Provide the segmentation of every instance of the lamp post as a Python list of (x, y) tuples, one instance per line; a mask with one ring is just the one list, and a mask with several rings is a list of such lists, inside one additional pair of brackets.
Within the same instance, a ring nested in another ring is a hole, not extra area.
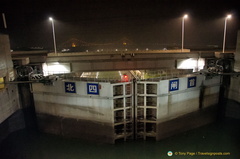
[(232, 17), (230, 14), (225, 17), (224, 31), (223, 44), (223, 48), (222, 52), (224, 53), (225, 52), (225, 48), (226, 36), (227, 23), (228, 22), (226, 21)]
[(54, 46), (54, 50), (56, 56), (57, 53), (56, 45), (55, 32), (54, 23), (54, 19), (51, 17), (49, 17), (49, 19), (52, 23), (53, 36)]
[(184, 20), (189, 17), (188, 16), (186, 13), (182, 18), (182, 49), (181, 49), (183, 53), (184, 43)]

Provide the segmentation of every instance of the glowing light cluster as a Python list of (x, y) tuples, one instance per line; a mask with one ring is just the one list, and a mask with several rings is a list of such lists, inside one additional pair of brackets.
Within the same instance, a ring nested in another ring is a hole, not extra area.
[(178, 61), (178, 65), (177, 68), (180, 69), (193, 69), (193, 73), (194, 72), (200, 71), (204, 67), (205, 63), (204, 59), (200, 58), (199, 59), (189, 58), (189, 59)]
[(46, 76), (54, 74), (70, 73), (71, 72), (70, 65), (69, 63), (64, 63), (55, 62), (51, 63), (47, 63), (49, 64), (44, 63), (43, 66), (43, 70), (44, 76)]

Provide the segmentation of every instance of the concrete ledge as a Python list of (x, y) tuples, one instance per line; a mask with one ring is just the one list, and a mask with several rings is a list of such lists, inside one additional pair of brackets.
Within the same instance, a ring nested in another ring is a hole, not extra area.
[(205, 125), (213, 122), (216, 121), (217, 117), (217, 106), (212, 106), (207, 108), (201, 109), (192, 113), (187, 114), (179, 117), (162, 123), (158, 123), (157, 126), (157, 132), (158, 132), (156, 140), (161, 140), (161, 139), (169, 137), (185, 131)]
[(75, 119), (71, 118), (66, 118), (58, 116), (48, 115), (50, 114), (37, 113), (37, 118), (38, 122), (39, 130), (44, 132), (63, 136), (66, 137), (73, 137), (80, 138), (86, 140), (97, 142), (110, 143), (114, 143), (114, 131), (112, 125), (107, 123), (99, 123), (86, 120)]

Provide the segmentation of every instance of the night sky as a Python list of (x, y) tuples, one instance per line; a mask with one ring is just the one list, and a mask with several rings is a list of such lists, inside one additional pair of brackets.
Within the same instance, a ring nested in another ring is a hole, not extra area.
[[(53, 48), (52, 29), (51, 24), (47, 17), (51, 16), (55, 19), (56, 39), (59, 45), (67, 41), (72, 38), (76, 38), (89, 43), (109, 43), (117, 41), (123, 38), (127, 38), (137, 45), (159, 44), (168, 45), (181, 45), (181, 17), (186, 13), (190, 16), (185, 22), (185, 46), (189, 48), (194, 47), (198, 47), (210, 45), (215, 45), (222, 46), (224, 19), (227, 14), (231, 13), (233, 17), (228, 21), (227, 28), (226, 48), (235, 48), (236, 42), (237, 32), (240, 28), (239, 14), (240, 10), (236, 0), (64, 0), (0, 0), (0, 12), (5, 14), (8, 27), (7, 31), (10, 37), (11, 45), (12, 49), (19, 47), (38, 47)], [(0, 29), (3, 30), (2, 17)]]

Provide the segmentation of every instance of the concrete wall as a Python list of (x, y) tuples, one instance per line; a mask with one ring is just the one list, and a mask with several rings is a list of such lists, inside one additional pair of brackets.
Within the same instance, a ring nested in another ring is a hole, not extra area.
[[(230, 87), (228, 91), (229, 92), (226, 98), (228, 98), (228, 101), (226, 107), (226, 115), (227, 117), (231, 117), (240, 119), (240, 77), (238, 76), (232, 76), (231, 78)], [(236, 72), (240, 72), (240, 31), (238, 31), (238, 34), (236, 48), (235, 56), (234, 71)]]
[[(11, 58), (10, 48), (10, 44), (8, 35), (4, 34), (0, 34), (0, 77), (8, 77), (11, 72), (13, 69), (13, 64)], [(8, 78), (5, 79), (8, 80)]]
[[(8, 134), (24, 127), (24, 121), (23, 123), (22, 113), (18, 111), (20, 107), (19, 100), (18, 92), (18, 88), (16, 84), (5, 84), (3, 88), (0, 89), (0, 141), (4, 139)], [(14, 79), (13, 66), (13, 64), (11, 58), (9, 40), (8, 35), (2, 34), (0, 34), (0, 77), (3, 78), (5, 82), (6, 82), (10, 81)]]
[(8, 86), (7, 84), (3, 90), (0, 90), (0, 122), (1, 123), (14, 113), (16, 111), (20, 108), (19, 102), (18, 91), (17, 86), (15, 85), (11, 85), (9, 84)]
[[(0, 123), (1, 123), (5, 120), (17, 110), (19, 109), (18, 90), (16, 85), (5, 84), (4, 86), (5, 87), (0, 90)], [(0, 34), (0, 77), (3, 78), (4, 78), (5, 82), (7, 82), (13, 79), (14, 79), (13, 68), (13, 64), (11, 58), (10, 50), (9, 41), (8, 35)]]
[(197, 79), (197, 84), (195, 88), (192, 88), (188, 89), (187, 86), (187, 77), (183, 78), (179, 78), (179, 90), (177, 91), (169, 92), (169, 80), (160, 81), (160, 86), (159, 91), (160, 89), (159, 96), (160, 94), (159, 101), (159, 111), (158, 118), (160, 122), (163, 122), (170, 119), (175, 118), (184, 114), (198, 110), (199, 106), (198, 107), (199, 101), (200, 87), (202, 83), (203, 79), (203, 76), (198, 76)]
[(60, 116), (68, 118), (72, 118), (85, 120), (89, 120), (89, 119), (93, 121), (100, 122), (112, 123), (113, 121), (111, 109), (113, 104), (110, 83), (101, 83), (100, 95), (94, 96), (87, 95), (87, 82), (75, 81), (76, 86), (76, 93), (73, 94), (69, 93), (65, 93), (64, 86), (64, 81), (56, 81), (53, 86), (45, 86), (40, 83), (33, 84), (34, 99), (36, 112), (39, 113), (43, 113), (52, 115), (56, 116)]
[(240, 103), (240, 77), (232, 77), (231, 80), (230, 90), (229, 93), (228, 98), (231, 100), (233, 100), (239, 103)]
[(240, 72), (240, 29), (238, 32), (237, 39), (236, 50), (234, 60), (235, 58), (234, 71), (236, 72)]
[[(214, 77), (209, 79), (205, 79), (205, 77), (201, 75), (197, 75), (197, 80), (196, 87), (192, 88), (187, 88), (187, 82), (188, 78), (187, 77), (183, 78), (179, 78), (179, 90), (177, 91), (169, 92), (169, 80), (160, 81), (159, 95), (160, 95), (159, 99), (157, 100), (159, 101), (158, 116), (159, 122), (164, 122), (164, 121), (172, 119), (198, 110), (201, 108), (205, 108), (213, 106), (217, 104), (218, 104), (219, 91), (220, 83), (220, 77)], [(200, 96), (201, 92), (203, 97), (200, 102)]]
[(201, 102), (202, 102), (202, 108), (205, 108), (218, 104), (219, 99), (220, 83), (220, 78), (222, 77), (218, 76), (215, 76), (217, 77), (208, 77), (208, 79), (205, 79), (203, 83), (203, 96), (204, 96)]
[(10, 44), (8, 35), (2, 34), (0, 34), (0, 77), (6, 77), (5, 81), (6, 79), (8, 82), (10, 77), (10, 80), (13, 80), (14, 78), (13, 65), (11, 57), (10, 48)]
[[(40, 83), (35, 83), (32, 85), (34, 97), (35, 107), (36, 112), (38, 121), (38, 125), (40, 130), (46, 132), (60, 135), (65, 136), (77, 137), (86, 139), (91, 140), (112, 143), (114, 143), (114, 122), (113, 99), (113, 86), (109, 82), (103, 83), (105, 82), (98, 83), (101, 87), (99, 90), (99, 95), (91, 95), (87, 94), (87, 82), (78, 81), (74, 81), (76, 86), (76, 93), (65, 93), (65, 81), (56, 81), (53, 86), (47, 86)], [(90, 83), (96, 83), (95, 81)]]
[(219, 97), (220, 77), (207, 78), (204, 76), (198, 75), (197, 80), (196, 87), (191, 88), (187, 88), (187, 78), (179, 78), (179, 90), (171, 92), (169, 92), (168, 88), (169, 80), (164, 81), (160, 81), (160, 92), (161, 96), (159, 98), (158, 116), (157, 127), (157, 140), (159, 140), (171, 136), (175, 134), (195, 128), (212, 122), (216, 120), (218, 111), (217, 112), (217, 108)]
[[(76, 86), (76, 93), (65, 93), (65, 86), (65, 81), (60, 80), (54, 82), (53, 86), (45, 85), (41, 83), (33, 83), (32, 87), (34, 96), (35, 108), (38, 120), (39, 129), (45, 132), (66, 136), (78, 137), (90, 140), (113, 143), (117, 137), (115, 128), (122, 124), (126, 127), (126, 124), (133, 123), (133, 119), (126, 122), (126, 110), (131, 108), (133, 105), (131, 104), (127, 107), (125, 103), (127, 98), (132, 97), (131, 93), (114, 96), (114, 86), (123, 85), (122, 83), (114, 84), (107, 82), (99, 82), (100, 88), (99, 95), (91, 95), (87, 94), (87, 82), (83, 81), (73, 81)], [(188, 77), (179, 78), (179, 90), (171, 92), (169, 90), (169, 80), (162, 80), (158, 82), (152, 82), (144, 81), (136, 83), (136, 88), (140, 85), (144, 85), (144, 92), (136, 94), (136, 103), (140, 104), (136, 106), (136, 109), (144, 109), (144, 119), (136, 122), (147, 122), (146, 111), (151, 109), (155, 109), (157, 113), (157, 120), (148, 122), (157, 124), (157, 130), (156, 139), (158, 140), (168, 135), (176, 133), (176, 128), (180, 131), (187, 130), (215, 121), (217, 112), (214, 108), (218, 103), (220, 77), (205, 78), (203, 75), (198, 75), (197, 78), (196, 86), (191, 88), (187, 87)], [(124, 112), (123, 117), (124, 121), (119, 123), (115, 121), (116, 113), (120, 111)], [(117, 98), (123, 101), (121, 108), (113, 108)], [(157, 88), (151, 88), (157, 93), (147, 93), (147, 84), (156, 86)], [(156, 105), (148, 105), (148, 100), (152, 97), (153, 100), (157, 99)], [(169, 122), (173, 124), (173, 128), (170, 128), (165, 124)], [(138, 88), (136, 90), (132, 90), (129, 92), (139, 92)], [(188, 120), (193, 120), (193, 121), (186, 124), (185, 121)], [(121, 91), (124, 92), (126, 91), (124, 86)], [(179, 125), (179, 122), (185, 123), (185, 125)], [(142, 100), (143, 98), (144, 102), (138, 102), (138, 100)]]
[[(231, 85), (230, 85), (228, 98), (237, 102), (240, 103), (240, 77), (238, 76), (233, 76), (231, 79)], [(237, 45), (236, 48), (235, 56), (234, 71), (239, 72), (240, 72), (240, 31), (238, 31)]]

